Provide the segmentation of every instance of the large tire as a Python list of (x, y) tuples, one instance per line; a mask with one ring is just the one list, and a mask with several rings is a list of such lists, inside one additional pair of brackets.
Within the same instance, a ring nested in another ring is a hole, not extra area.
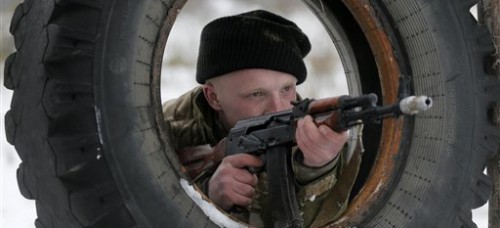
[[(209, 227), (218, 225), (233, 226), (240, 224), (220, 214), (191, 188), (189, 179), (172, 151), (162, 120), (159, 81), (161, 59), (168, 34), (179, 10), (184, 5), (184, 0), (102, 1), (74, 0), (27, 0), (16, 9), (11, 26), (18, 51), (7, 58), (5, 70), (5, 86), (14, 91), (11, 108), (5, 117), (8, 142), (14, 144), (22, 161), (18, 171), (18, 181), (21, 192), (27, 199), (36, 199), (37, 213), (36, 227)], [(366, 150), (364, 169), (354, 198), (345, 216), (332, 225), (345, 226), (392, 227), (473, 227), (470, 209), (485, 204), (492, 184), (483, 173), (486, 161), (496, 150), (499, 134), (488, 118), (489, 109), (500, 102), (498, 79), (485, 73), (483, 60), (493, 49), (489, 35), (468, 13), (475, 0), (422, 0), (346, 1), (305, 1), (319, 17), (336, 40), (349, 78), (352, 93), (375, 92), (384, 97), (383, 102), (393, 102), (399, 97), (410, 94), (425, 94), (434, 98), (434, 107), (428, 112), (413, 118), (406, 118), (366, 127), (364, 138)]]

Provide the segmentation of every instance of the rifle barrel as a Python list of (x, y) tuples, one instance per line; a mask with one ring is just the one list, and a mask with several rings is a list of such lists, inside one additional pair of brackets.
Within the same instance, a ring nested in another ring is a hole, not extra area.
[(405, 98), (400, 101), (399, 106), (400, 109), (403, 114), (412, 115), (419, 113), (419, 112), (427, 110), (432, 106), (433, 102), (431, 98), (426, 96), (410, 96)]

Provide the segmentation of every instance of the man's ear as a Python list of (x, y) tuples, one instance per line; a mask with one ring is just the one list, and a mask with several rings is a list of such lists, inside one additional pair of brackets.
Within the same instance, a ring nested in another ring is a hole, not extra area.
[(216, 111), (220, 111), (222, 108), (218, 99), (217, 94), (213, 85), (214, 84), (208, 83), (203, 85), (203, 92), (206, 99), (209, 105)]

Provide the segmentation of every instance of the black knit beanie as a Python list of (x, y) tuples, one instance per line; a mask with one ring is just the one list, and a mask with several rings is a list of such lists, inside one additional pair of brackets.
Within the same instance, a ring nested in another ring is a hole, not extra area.
[(205, 26), (202, 32), (198, 58), (196, 79), (198, 83), (204, 84), (206, 80), (234, 71), (252, 68), (260, 68), (273, 70), (288, 73), (295, 76), (298, 80), (297, 84), (301, 83), (305, 80), (307, 73), (306, 67), (303, 58), (309, 53), (311, 46), (308, 38), (296, 24), (282, 17), (266, 11), (259, 10), (249, 12), (237, 15), (219, 18), (211, 22)]

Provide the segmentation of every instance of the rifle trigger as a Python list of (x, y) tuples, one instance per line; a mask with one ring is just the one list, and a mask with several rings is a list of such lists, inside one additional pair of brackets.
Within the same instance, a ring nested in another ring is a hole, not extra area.
[(261, 149), (265, 149), (265, 145), (259, 138), (252, 134), (251, 134), (247, 136), (242, 136), (239, 138), (238, 147), (246, 151), (255, 151)]

